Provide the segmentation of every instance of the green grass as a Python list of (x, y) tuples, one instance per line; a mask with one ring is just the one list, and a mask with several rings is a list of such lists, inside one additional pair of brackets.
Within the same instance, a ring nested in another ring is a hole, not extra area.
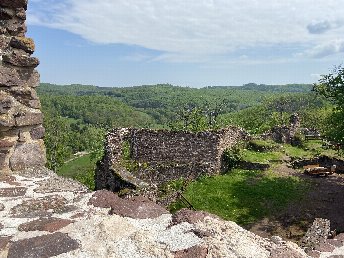
[[(248, 225), (283, 208), (291, 202), (301, 200), (303, 194), (307, 188), (302, 180), (297, 177), (279, 177), (270, 172), (264, 172), (241, 170), (234, 170), (229, 174), (199, 179), (189, 185), (184, 193), (185, 197), (191, 202), (196, 209), (203, 210), (216, 214), (224, 219), (234, 221), (241, 225)], [(179, 209), (183, 206), (178, 202), (170, 207), (172, 211)]]
[(283, 155), (281, 152), (274, 151), (272, 152), (258, 152), (250, 150), (244, 149), (241, 152), (241, 159), (244, 161), (255, 163), (260, 163), (267, 164), (273, 161), (281, 160)]
[(64, 164), (58, 169), (57, 174), (61, 176), (72, 178), (82, 183), (92, 190), (94, 189), (94, 178), (95, 163), (96, 161), (91, 159), (91, 154), (89, 154), (75, 159)]

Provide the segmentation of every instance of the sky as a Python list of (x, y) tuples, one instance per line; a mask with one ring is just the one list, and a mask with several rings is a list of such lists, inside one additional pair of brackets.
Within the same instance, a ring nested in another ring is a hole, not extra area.
[(29, 0), (28, 15), (28, 36), (34, 38), (36, 45), (35, 55), (39, 58), (41, 63), (38, 69), (41, 74), (41, 81), (59, 84), (87, 84), (101, 86), (129, 86), (166, 83), (183, 86), (198, 87), (221, 85), (239, 86), (247, 83), (268, 84), (313, 83), (319, 79), (320, 75), (329, 73), (334, 66), (342, 64), (344, 55), (344, 0), (148, 0)]

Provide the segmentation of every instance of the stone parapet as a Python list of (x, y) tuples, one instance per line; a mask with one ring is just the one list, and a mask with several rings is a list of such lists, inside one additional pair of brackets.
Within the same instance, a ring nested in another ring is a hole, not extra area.
[(34, 69), (39, 65), (39, 61), (36, 57), (32, 57), (35, 47), (33, 40), (25, 37), (26, 27), (25, 22), (26, 18), (27, 0), (1, 0), (0, 3), (0, 170), (0, 174), (11, 172), (34, 166), (44, 166), (46, 161), (44, 144), (42, 139), (44, 134), (44, 129), (42, 129), (43, 117), (42, 113), (40, 109), (41, 105), (37, 95), (35, 89), (39, 84), (39, 73)]

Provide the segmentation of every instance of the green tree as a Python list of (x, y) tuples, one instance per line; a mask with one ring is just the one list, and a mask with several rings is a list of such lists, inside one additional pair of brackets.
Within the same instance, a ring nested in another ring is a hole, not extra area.
[(327, 121), (328, 126), (326, 132), (327, 136), (336, 141), (343, 143), (344, 139), (344, 85), (344, 69), (341, 65), (333, 69), (332, 72), (327, 75), (322, 75), (321, 79), (320, 79), (318, 84), (315, 84), (313, 89), (319, 94), (325, 97), (329, 100), (334, 104), (334, 108), (332, 113)]
[(58, 168), (63, 164), (65, 160), (71, 156), (72, 152), (69, 142), (70, 140), (68, 132), (70, 131), (70, 125), (66, 119), (58, 115), (54, 115), (46, 114), (45, 116), (44, 125), (46, 129), (45, 140), (45, 144), (47, 151), (47, 166), (56, 172)]

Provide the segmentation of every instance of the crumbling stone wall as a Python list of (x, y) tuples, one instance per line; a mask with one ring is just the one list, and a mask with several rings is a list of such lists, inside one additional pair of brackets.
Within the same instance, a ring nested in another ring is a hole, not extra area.
[(269, 132), (263, 135), (262, 136), (263, 139), (270, 139), (276, 142), (281, 143), (286, 143), (290, 144), (297, 143), (295, 138), (296, 134), (300, 127), (300, 119), (298, 114), (296, 113), (295, 113), (291, 115), (290, 119), (290, 123), (287, 127), (287, 125), (280, 126), (276, 126), (269, 131)]
[[(115, 129), (108, 133), (105, 145), (105, 154), (103, 159), (99, 165), (96, 174), (96, 188), (101, 189), (105, 188), (113, 191), (117, 191), (124, 187), (135, 187), (143, 182), (151, 184), (160, 184), (183, 177), (184, 178), (193, 179), (205, 174), (214, 174), (220, 172), (222, 168), (222, 154), (225, 149), (235, 144), (241, 139), (245, 138), (247, 134), (241, 129), (233, 127), (215, 131), (208, 131), (196, 133), (177, 131), (156, 130), (142, 129), (131, 129), (125, 128), (119, 129)], [(130, 153), (129, 159), (124, 154), (124, 148), (128, 148)]]
[(1, 0), (0, 3), (0, 170), (0, 174), (23, 169), (27, 167), (40, 166), (45, 165), (45, 150), (43, 142), (44, 129), (42, 125), (43, 117), (40, 108), (40, 102), (37, 96), (35, 89), (39, 84), (39, 73), (34, 69), (39, 65), (39, 61), (36, 57), (31, 57), (35, 49), (33, 40), (25, 37), (26, 29), (25, 22), (26, 18), (27, 0)]

